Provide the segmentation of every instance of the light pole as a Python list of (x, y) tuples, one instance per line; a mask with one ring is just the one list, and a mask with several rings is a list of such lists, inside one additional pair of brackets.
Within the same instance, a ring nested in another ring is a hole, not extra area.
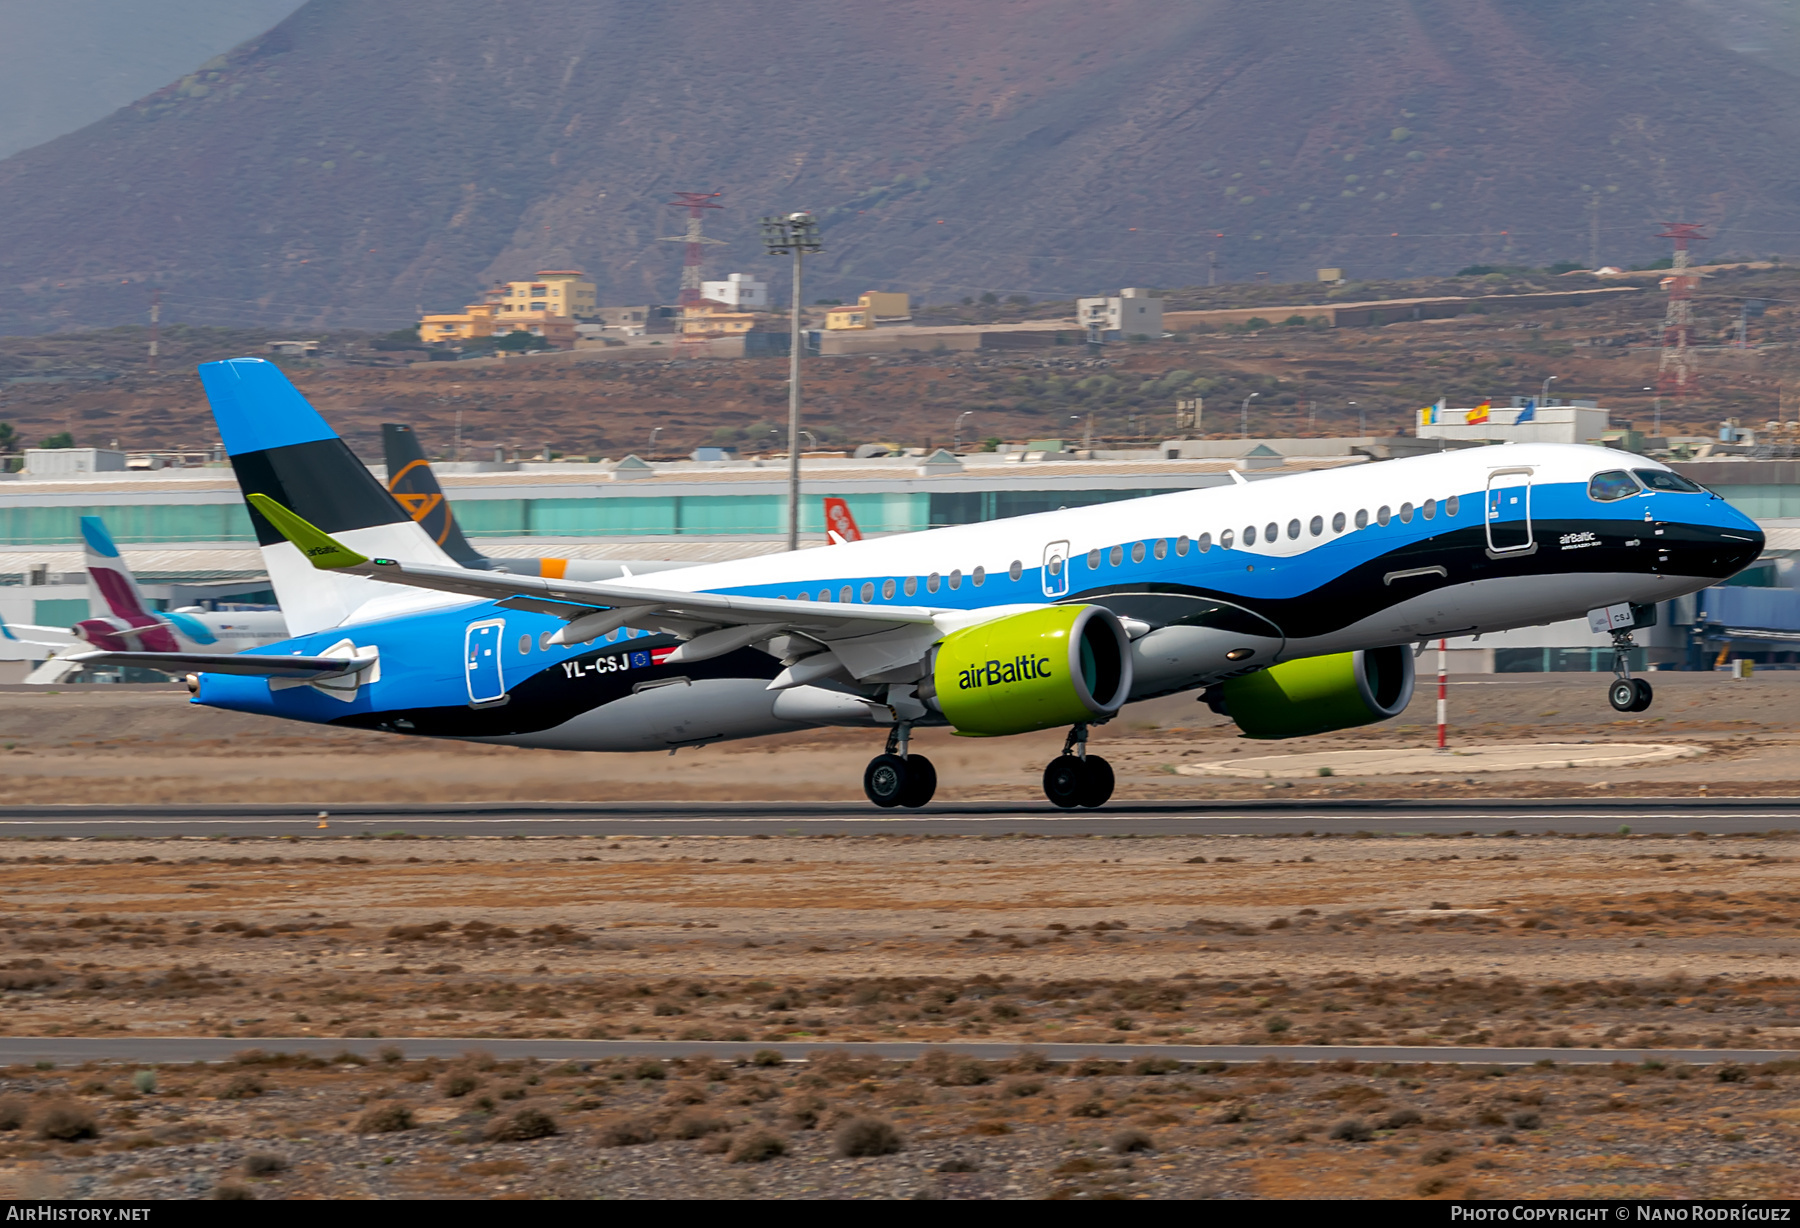
[(1241, 438), (1248, 439), (1247, 418), (1248, 405), (1250, 401), (1260, 396), (1259, 392), (1253, 392), (1244, 399), (1241, 406)]
[(953, 454), (960, 452), (960, 433), (964, 422), (974, 411), (961, 411), (953, 427), (953, 439), (952, 450)]
[(646, 451), (653, 452), (657, 437), (664, 428), (660, 426), (653, 428), (648, 441)]
[(1539, 401), (1540, 407), (1547, 406), (1549, 399), (1550, 384), (1561, 377), (1552, 375), (1546, 378), (1543, 382)]
[(785, 217), (765, 216), (761, 221), (765, 251), (770, 255), (791, 254), (793, 259), (793, 284), (790, 337), (790, 385), (788, 439), (788, 551), (797, 550), (800, 509), (800, 479), (799, 440), (802, 277), (803, 254), (822, 251), (818, 222), (809, 212), (796, 212)]
[(1359, 425), (1359, 436), (1366, 436), (1366, 415), (1365, 411), (1359, 408), (1357, 401), (1349, 401), (1348, 404), (1351, 408), (1356, 408), (1358, 413)]
[[(1659, 394), (1655, 396), (1654, 422), (1653, 435), (1662, 436), (1661, 420), (1662, 398)], [(1650, 393), (1656, 391), (1650, 386), (1644, 386), (1643, 391)]]

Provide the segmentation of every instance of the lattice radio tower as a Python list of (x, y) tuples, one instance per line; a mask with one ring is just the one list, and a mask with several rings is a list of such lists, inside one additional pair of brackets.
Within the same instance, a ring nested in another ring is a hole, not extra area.
[(705, 245), (721, 245), (722, 241), (706, 237), (702, 233), (704, 210), (724, 208), (714, 201), (723, 194), (716, 191), (712, 193), (676, 192), (676, 201), (668, 202), (671, 208), (685, 208), (688, 212), (686, 229), (682, 236), (665, 236), (662, 241), (685, 243), (685, 256), (678, 303), (683, 308), (697, 306), (702, 299), (701, 276)]
[(1696, 277), (1689, 273), (1688, 242), (1707, 238), (1699, 232), (1701, 224), (1664, 222), (1665, 229), (1656, 237), (1671, 239), (1674, 244), (1673, 259), (1657, 384), (1657, 397), (1685, 397), (1695, 390), (1696, 379), (1691, 345), (1692, 323), (1692, 293)]

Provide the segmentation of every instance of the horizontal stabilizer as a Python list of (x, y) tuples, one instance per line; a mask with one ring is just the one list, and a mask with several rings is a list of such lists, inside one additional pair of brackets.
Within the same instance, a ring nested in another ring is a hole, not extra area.
[(95, 651), (67, 656), (63, 660), (85, 666), (114, 666), (148, 668), (170, 673), (197, 672), (308, 680), (361, 671), (377, 664), (377, 657), (280, 656), (260, 654), (222, 654)]

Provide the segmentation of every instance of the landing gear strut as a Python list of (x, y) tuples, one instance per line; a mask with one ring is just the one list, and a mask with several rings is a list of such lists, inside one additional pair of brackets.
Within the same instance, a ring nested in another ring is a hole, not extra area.
[(878, 807), (922, 807), (932, 799), (937, 783), (935, 768), (925, 756), (909, 753), (910, 725), (902, 721), (890, 732), (885, 752), (871, 760), (865, 769), (864, 786), (866, 796)]
[(1652, 704), (1653, 690), (1649, 682), (1631, 677), (1629, 653), (1635, 647), (1630, 630), (1616, 630), (1612, 634), (1615, 680), (1609, 685), (1608, 696), (1611, 706), (1621, 712), (1642, 712)]
[(1092, 808), (1102, 806), (1111, 797), (1115, 783), (1114, 773), (1109, 763), (1099, 756), (1088, 755), (1086, 751), (1088, 729), (1085, 724), (1076, 724), (1070, 731), (1061, 755), (1046, 767), (1043, 778), (1045, 796), (1054, 804), (1063, 808), (1087, 807)]

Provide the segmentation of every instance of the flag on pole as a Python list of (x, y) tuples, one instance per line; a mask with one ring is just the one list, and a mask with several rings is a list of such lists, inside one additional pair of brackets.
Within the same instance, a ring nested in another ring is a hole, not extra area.
[(1490, 418), (1491, 402), (1484, 401), (1466, 413), (1465, 421), (1466, 425), (1488, 424)]
[(1428, 406), (1419, 409), (1419, 426), (1425, 426), (1437, 425), (1436, 406)]
[(1536, 398), (1528, 398), (1515, 420), (1514, 425), (1519, 425), (1534, 421), (1537, 404)]

